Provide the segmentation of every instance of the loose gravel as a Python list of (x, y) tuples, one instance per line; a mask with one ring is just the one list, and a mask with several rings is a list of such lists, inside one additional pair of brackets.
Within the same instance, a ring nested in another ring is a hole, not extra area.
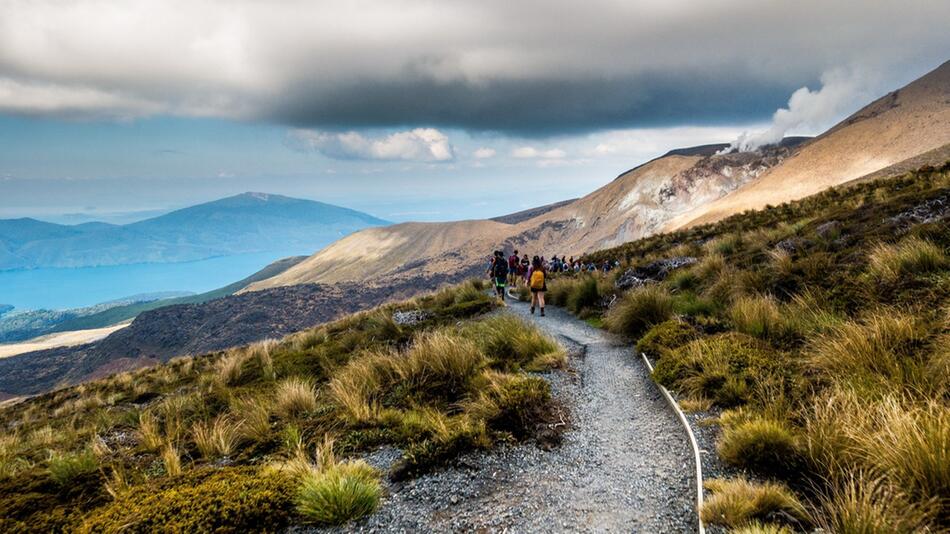
[[(334, 531), (357, 532), (497, 531), (502, 532), (696, 532), (696, 521), (693, 455), (684, 429), (630, 346), (622, 344), (562, 311), (548, 308), (548, 317), (530, 316), (524, 303), (511, 303), (508, 310), (529, 319), (568, 347), (574, 372), (554, 372), (541, 374), (551, 384), (554, 397), (570, 411), (571, 426), (559, 447), (547, 451), (531, 444), (507, 445), (488, 452), (474, 452), (463, 455), (449, 467), (400, 484), (387, 483), (386, 496), (375, 514)], [(367, 461), (386, 471), (401, 455), (396, 448), (383, 448), (367, 456)], [(295, 527), (292, 532), (308, 532), (317, 530)]]

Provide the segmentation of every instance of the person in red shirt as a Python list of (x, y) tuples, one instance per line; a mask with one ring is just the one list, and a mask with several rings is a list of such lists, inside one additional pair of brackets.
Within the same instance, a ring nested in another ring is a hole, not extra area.
[(519, 261), (518, 250), (514, 250), (513, 254), (507, 258), (508, 263), (509, 271), (508, 269), (509, 277), (509, 284), (513, 287), (517, 285), (519, 277), (518, 275), (519, 265)]

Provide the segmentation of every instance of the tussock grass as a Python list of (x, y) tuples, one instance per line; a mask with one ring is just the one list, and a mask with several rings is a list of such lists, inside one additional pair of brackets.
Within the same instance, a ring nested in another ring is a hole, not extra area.
[(947, 268), (950, 262), (942, 249), (931, 242), (925, 240), (915, 236), (911, 236), (894, 245), (880, 244), (873, 248), (868, 258), (868, 272), (873, 278), (886, 282), (894, 282), (905, 276), (911, 277), (930, 273), (938, 270)]
[(275, 390), (274, 405), (274, 411), (283, 418), (290, 419), (317, 410), (317, 404), (316, 395), (313, 385), (309, 380), (297, 377), (290, 377), (278, 383)]
[(835, 482), (819, 502), (818, 524), (824, 531), (843, 534), (873, 534), (889, 532), (930, 532), (928, 522), (933, 511), (908, 501), (901, 491), (897, 490), (881, 478), (870, 478), (867, 474), (859, 473)]
[(229, 414), (223, 414), (210, 421), (199, 421), (193, 426), (192, 433), (195, 444), (203, 457), (207, 459), (213, 459), (230, 456), (236, 450), (242, 436), (242, 428), (245, 420), (237, 420)]
[(243, 366), (248, 357), (246, 352), (242, 349), (229, 349), (218, 361), (215, 366), (216, 370), (216, 377), (219, 383), (224, 386), (236, 385), (240, 383), (243, 373)]
[(296, 481), (295, 501), (298, 512), (309, 522), (322, 525), (339, 525), (372, 513), (378, 506), (382, 492), (380, 484), (378, 471), (361, 460), (351, 461), (338, 461), (333, 451), (333, 441), (328, 438), (316, 449), (315, 464), (302, 453), (298, 454), (288, 462), (271, 466), (271, 471), (278, 471), (291, 475)]
[(855, 436), (863, 451), (864, 460), (872, 466), (874, 470), (888, 477), (918, 502), (936, 501), (943, 510), (945, 520), (950, 519), (950, 411), (945, 404), (933, 401), (920, 405), (909, 406), (892, 396), (877, 404), (876, 411), (870, 415), (877, 423), (876, 431)]
[(862, 389), (865, 393), (875, 394), (921, 383), (921, 363), (915, 354), (925, 343), (930, 333), (927, 325), (914, 316), (893, 311), (882, 311), (870, 315), (861, 322), (850, 321), (832, 328), (813, 342), (809, 352), (809, 363), (829, 379)]
[(50, 477), (54, 482), (60, 486), (67, 486), (77, 477), (97, 471), (99, 466), (96, 456), (89, 448), (76, 452), (51, 452), (47, 464), (47, 469)]
[(730, 530), (730, 534), (793, 534), (793, 531), (786, 526), (772, 523), (762, 523), (754, 520), (752, 523), (735, 529)]
[(770, 295), (763, 296), (740, 296), (733, 302), (728, 311), (729, 316), (737, 331), (756, 337), (766, 339), (782, 338), (788, 335), (790, 330), (775, 298)]
[(18, 472), (23, 469), (29, 467), (29, 463), (19, 455), (21, 451), (22, 444), (19, 435), (15, 433), (10, 435), (0, 436), (0, 479), (14, 476)]
[(808, 524), (811, 520), (807, 509), (791, 491), (783, 485), (773, 482), (758, 484), (740, 478), (728, 480), (712, 479), (705, 482), (705, 487), (713, 493), (704, 503), (700, 513), (704, 522), (729, 527), (745, 527), (756, 521), (768, 520), (780, 513), (799, 523)]
[(139, 418), (138, 433), (141, 444), (147, 450), (157, 450), (165, 443), (165, 439), (161, 432), (159, 424), (152, 411), (144, 411), (139, 414)]
[(711, 398), (718, 406), (729, 407), (744, 403), (750, 398), (754, 386), (768, 380), (771, 374), (771, 367), (779, 363), (765, 352), (760, 342), (744, 334), (728, 333), (692, 341), (674, 349), (662, 351), (654, 371), (654, 379), (666, 386), (681, 391), (691, 398)]
[(167, 475), (172, 476), (179, 476), (182, 472), (182, 466), (180, 453), (176, 445), (172, 444), (168, 444), (162, 449), (161, 456), (163, 466)]
[(651, 327), (667, 320), (672, 316), (673, 300), (664, 287), (658, 284), (651, 284), (626, 293), (608, 312), (605, 317), (605, 326), (612, 332), (634, 338), (638, 338)]
[(786, 424), (780, 421), (759, 417), (752, 417), (733, 425), (725, 425), (722, 436), (717, 445), (718, 453), (723, 460), (730, 464), (754, 470), (759, 473), (785, 475), (792, 473), (801, 465), (801, 454), (797, 438)]
[(241, 415), (243, 422), (241, 429), (242, 437), (258, 442), (264, 442), (270, 438), (273, 430), (271, 422), (272, 406), (273, 400), (265, 394), (246, 396), (232, 399), (230, 406), (232, 413)]
[(479, 349), (491, 360), (490, 364), (494, 367), (508, 370), (523, 368), (534, 371), (563, 367), (567, 361), (565, 352), (556, 341), (525, 321), (512, 314), (501, 314), (466, 326), (461, 335), (467, 338), (474, 339)]

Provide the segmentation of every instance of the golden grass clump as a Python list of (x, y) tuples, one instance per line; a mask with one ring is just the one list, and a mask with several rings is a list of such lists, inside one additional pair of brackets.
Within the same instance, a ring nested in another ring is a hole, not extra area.
[(216, 362), (215, 367), (217, 382), (224, 386), (236, 385), (240, 382), (243, 372), (243, 366), (248, 357), (247, 352), (243, 349), (230, 349)]
[(784, 422), (757, 416), (752, 416), (745, 420), (733, 425), (725, 425), (717, 449), (721, 458), (729, 464), (748, 468), (760, 473), (769, 474), (789, 474), (800, 465), (801, 455), (796, 436)]
[(21, 470), (30, 466), (29, 462), (19, 456), (22, 446), (21, 440), (18, 434), (15, 433), (10, 435), (0, 436), (0, 479), (11, 477)]
[(784, 514), (798, 522), (807, 524), (811, 521), (808, 511), (795, 495), (785, 486), (776, 482), (754, 483), (742, 478), (728, 480), (716, 479), (707, 480), (704, 485), (714, 494), (704, 502), (700, 514), (705, 523), (737, 528), (750, 525), (754, 522), (766, 520), (778, 513)]
[(873, 248), (869, 256), (868, 273), (875, 279), (886, 282), (894, 282), (905, 276), (910, 277), (929, 273), (946, 268), (950, 262), (942, 249), (929, 241), (913, 236), (905, 239), (895, 245), (879, 244)]
[(161, 432), (159, 422), (151, 411), (144, 411), (139, 414), (139, 420), (138, 431), (139, 439), (143, 447), (148, 450), (157, 450), (165, 443), (165, 439)]
[(835, 481), (820, 499), (817, 523), (826, 532), (841, 534), (863, 534), (917, 532), (932, 532), (928, 525), (933, 512), (929, 506), (910, 503), (901, 492), (889, 484), (882, 478), (871, 478), (865, 474), (859, 473)]
[(315, 411), (317, 407), (317, 400), (313, 385), (309, 380), (296, 377), (290, 377), (279, 382), (276, 387), (274, 402), (274, 410), (279, 416), (289, 419), (306, 413)]
[(728, 315), (738, 331), (763, 339), (775, 338), (785, 336), (789, 333), (789, 328), (775, 298), (770, 295), (762, 296), (740, 296), (732, 303), (728, 311)]
[(208, 459), (212, 459), (229, 456), (238, 448), (242, 435), (243, 420), (237, 420), (228, 414), (222, 414), (209, 421), (200, 421), (195, 423), (192, 430), (193, 439), (202, 456)]
[(263, 442), (270, 438), (273, 430), (271, 420), (273, 401), (268, 395), (261, 394), (232, 398), (230, 405), (231, 413), (240, 414), (244, 422), (241, 428), (242, 436), (247, 439), (258, 442)]
[(182, 468), (181, 457), (177, 447), (173, 444), (168, 444), (162, 449), (161, 456), (162, 461), (166, 474), (170, 476), (176, 476), (182, 474)]
[(860, 322), (846, 322), (830, 329), (827, 333), (816, 338), (807, 354), (810, 364), (829, 380), (860, 388), (866, 393), (885, 392), (906, 386), (911, 386), (920, 383), (922, 367), (914, 354), (926, 341), (929, 331), (925, 323), (912, 315), (883, 310), (872, 314)]
[(95, 454), (88, 448), (78, 452), (72, 452), (58, 453), (51, 450), (47, 469), (51, 479), (60, 486), (66, 486), (76, 478), (85, 474), (95, 472), (99, 466), (98, 461)]
[(628, 292), (609, 310), (605, 317), (605, 324), (611, 332), (632, 337), (637, 339), (651, 327), (667, 320), (673, 315), (673, 299), (665, 288), (658, 284), (651, 284)]
[(931, 401), (921, 405), (909, 405), (893, 397), (889, 397), (878, 403), (875, 411), (869, 415), (877, 422), (875, 431), (855, 436), (863, 452), (865, 462), (871, 465), (874, 471), (886, 476), (918, 502), (937, 501), (950, 519), (950, 411), (944, 403)]

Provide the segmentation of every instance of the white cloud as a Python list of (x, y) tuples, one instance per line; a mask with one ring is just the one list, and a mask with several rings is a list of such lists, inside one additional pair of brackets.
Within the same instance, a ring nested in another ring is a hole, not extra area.
[(484, 147), (480, 147), (473, 152), (474, 157), (478, 159), (486, 159), (494, 157), (496, 154), (496, 150), (492, 148)]
[(559, 148), (542, 150), (531, 146), (522, 146), (514, 149), (511, 154), (513, 158), (524, 159), (561, 159), (566, 157), (566, 152)]
[(451, 161), (454, 157), (454, 151), (447, 136), (436, 128), (416, 128), (412, 130), (399, 132), (379, 137), (367, 137), (360, 133), (353, 131), (338, 133), (299, 129), (291, 132), (290, 137), (295, 146), (307, 149), (315, 150), (329, 157), (337, 159), (386, 160), (398, 160), (432, 162)]

